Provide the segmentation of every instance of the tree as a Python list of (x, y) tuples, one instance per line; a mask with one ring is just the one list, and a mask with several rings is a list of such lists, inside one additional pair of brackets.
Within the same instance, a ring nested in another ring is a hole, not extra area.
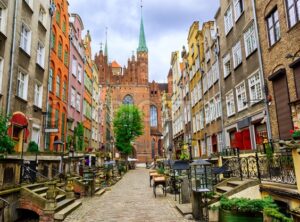
[(74, 130), (74, 141), (73, 139), (74, 145), (74, 149), (81, 151), (83, 150), (84, 142), (84, 128), (82, 123), (78, 123), (76, 128)]
[(0, 152), (4, 153), (2, 152), (12, 153), (15, 143), (12, 138), (8, 135), (8, 123), (9, 117), (5, 115), (0, 114)]
[(143, 115), (141, 111), (139, 110), (137, 106), (133, 105), (121, 105), (117, 111), (116, 113), (113, 121), (114, 133), (116, 140), (116, 148), (123, 153), (123, 154), (128, 155), (133, 152), (132, 151), (132, 144), (135, 140), (135, 139), (144, 134), (143, 133), (144, 128), (143, 121)]

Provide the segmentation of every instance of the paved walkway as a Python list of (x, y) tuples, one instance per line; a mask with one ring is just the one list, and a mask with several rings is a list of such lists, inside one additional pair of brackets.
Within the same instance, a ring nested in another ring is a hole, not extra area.
[(181, 222), (185, 221), (180, 213), (175, 208), (171, 197), (164, 197), (162, 194), (162, 189), (158, 188), (157, 191), (157, 198), (154, 198), (152, 190), (149, 186), (149, 175), (148, 170), (139, 168), (138, 169), (129, 171), (117, 184), (112, 187), (111, 191), (108, 191), (99, 197), (87, 198), (83, 200), (83, 205), (67, 217), (64, 221), (67, 222), (98, 222), (102, 221), (109, 222), (157, 222), (155, 221), (164, 222)]

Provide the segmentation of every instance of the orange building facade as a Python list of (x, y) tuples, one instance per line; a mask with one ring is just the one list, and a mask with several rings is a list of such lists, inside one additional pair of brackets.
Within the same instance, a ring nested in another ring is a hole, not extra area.
[(51, 46), (50, 59), (50, 64), (48, 86), (47, 122), (46, 132), (46, 149), (52, 151), (62, 151), (65, 149), (64, 145), (66, 141), (67, 121), (68, 78), (69, 68), (69, 25), (68, 2), (65, 0), (54, 0), (55, 5), (55, 9), (52, 21)]

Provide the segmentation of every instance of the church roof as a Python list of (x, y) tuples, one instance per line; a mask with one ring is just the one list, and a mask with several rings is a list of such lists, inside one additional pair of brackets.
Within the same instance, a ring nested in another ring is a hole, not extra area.
[(112, 68), (121, 68), (121, 66), (114, 60), (112, 63)]
[(137, 49), (137, 52), (148, 52), (148, 47), (147, 49), (145, 34), (144, 29), (143, 18), (141, 18), (140, 30), (139, 39), (139, 45)]

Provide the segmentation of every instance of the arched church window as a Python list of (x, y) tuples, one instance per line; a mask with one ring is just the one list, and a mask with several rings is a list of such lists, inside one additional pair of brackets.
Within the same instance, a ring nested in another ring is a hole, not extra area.
[(153, 105), (151, 105), (150, 110), (150, 126), (153, 127), (157, 127), (157, 108)]
[(130, 95), (126, 95), (123, 100), (123, 104), (127, 105), (135, 103), (133, 101), (133, 97)]

